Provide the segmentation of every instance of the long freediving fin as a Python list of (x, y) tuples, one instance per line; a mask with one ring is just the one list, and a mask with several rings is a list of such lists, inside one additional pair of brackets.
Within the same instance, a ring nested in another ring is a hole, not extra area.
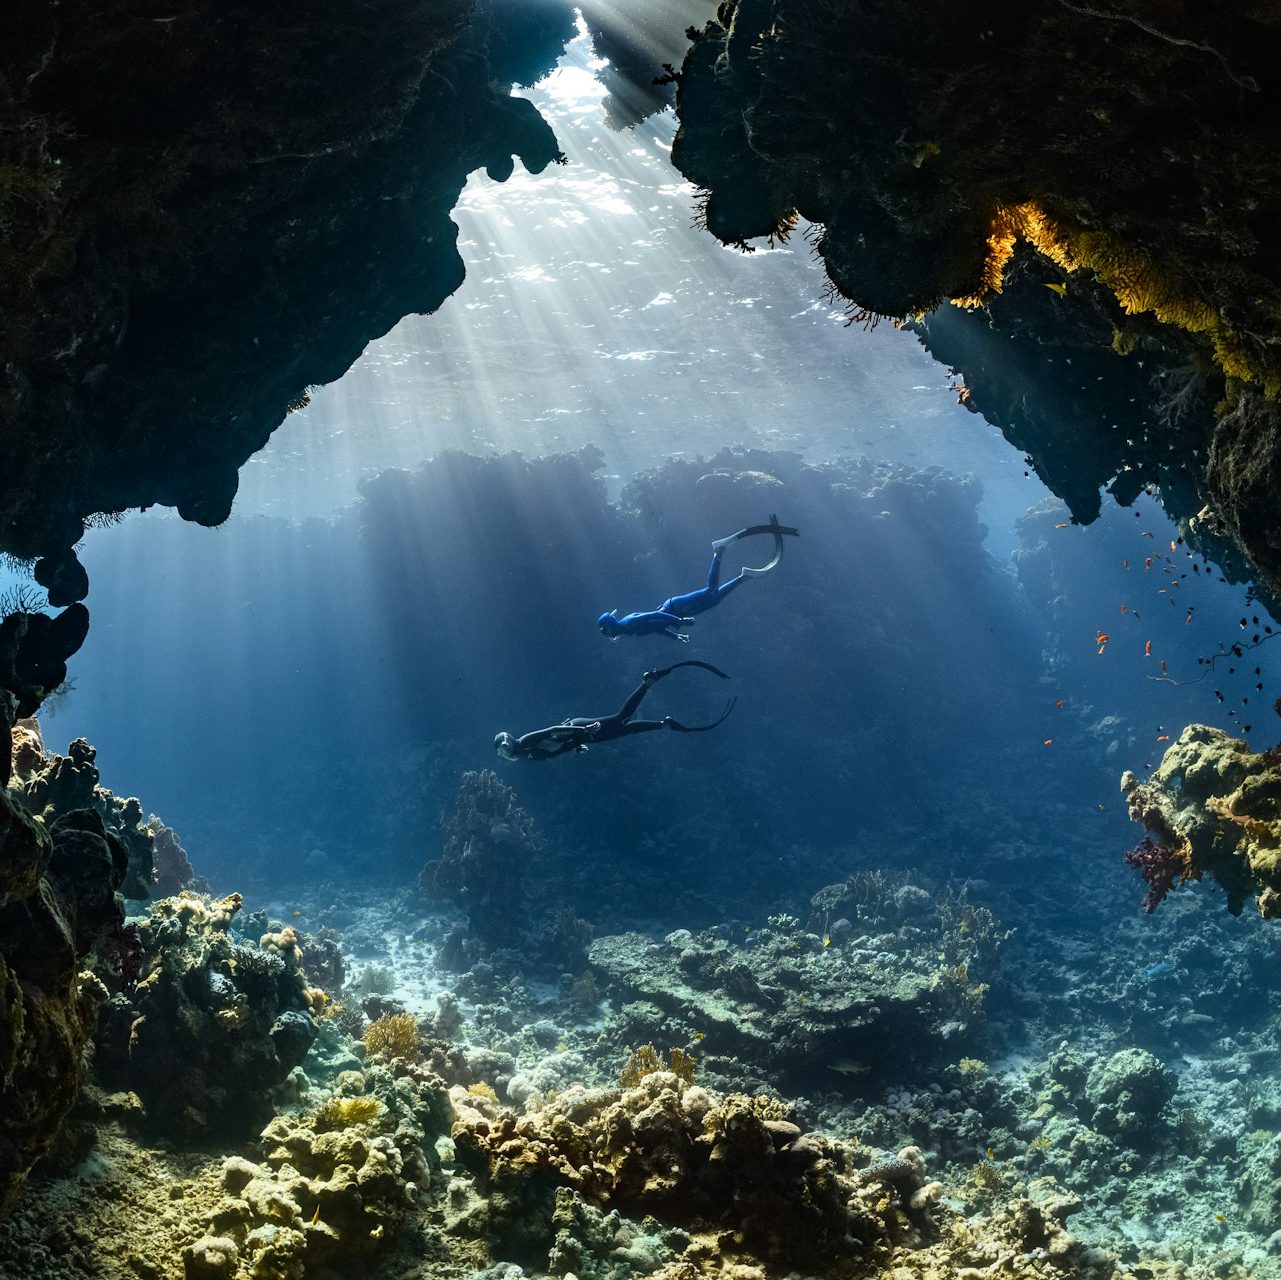
[(780, 525), (776, 514), (771, 513), (769, 523), (746, 527), (730, 535), (714, 541), (712, 545), (714, 551), (722, 551), (734, 542), (748, 537), (767, 534), (779, 539), (783, 536), (799, 536), (799, 528)]
[(730, 714), (737, 702), (737, 697), (732, 697), (727, 703), (724, 710), (718, 718), (709, 724), (692, 726), (685, 725), (671, 717), (667, 717), (665, 721), (672, 730), (685, 733), (709, 731), (719, 726)]
[(723, 679), (731, 678), (726, 673), (709, 663), (697, 660), (686, 660), (667, 667), (644, 673), (653, 681), (660, 679), (677, 669), (685, 667), (697, 667), (708, 671)]

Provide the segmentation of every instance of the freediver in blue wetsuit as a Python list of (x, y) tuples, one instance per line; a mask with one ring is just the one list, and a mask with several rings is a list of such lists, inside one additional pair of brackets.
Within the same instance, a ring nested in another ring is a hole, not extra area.
[[(656, 610), (630, 613), (620, 618), (615, 609), (600, 615), (597, 624), (602, 634), (613, 640), (625, 635), (663, 634), (683, 643), (691, 638), (679, 628), (693, 624), (696, 615), (717, 605), (746, 579), (764, 575), (777, 566), (783, 554), (783, 536), (799, 536), (799, 529), (779, 525), (776, 515), (771, 514), (769, 524), (748, 527), (715, 542), (706, 587), (682, 595), (669, 597)], [(736, 577), (725, 583), (720, 583), (721, 561), (724, 550), (735, 541), (759, 534), (771, 534), (775, 542), (775, 555), (767, 565), (760, 567), (745, 566)]]
[(596, 743), (656, 730), (667, 729), (684, 733), (708, 731), (718, 726), (732, 711), (737, 699), (730, 699), (719, 717), (709, 724), (690, 726), (677, 721), (669, 716), (659, 720), (632, 720), (633, 716), (653, 684), (678, 668), (695, 667), (706, 670), (723, 679), (730, 678), (712, 664), (696, 661), (685, 661), (663, 669), (645, 672), (640, 683), (617, 713), (608, 716), (571, 718), (560, 723), (516, 737), (508, 732), (500, 732), (494, 739), (495, 750), (505, 759), (547, 760), (570, 752), (583, 752)]

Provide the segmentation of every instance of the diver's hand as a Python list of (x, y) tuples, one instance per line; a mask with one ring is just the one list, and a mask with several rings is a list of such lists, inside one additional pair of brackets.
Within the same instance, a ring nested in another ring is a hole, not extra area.
[(687, 617), (682, 617), (680, 620), (681, 625), (689, 626), (693, 625), (697, 622), (697, 618), (693, 616), (689, 616)]
[(674, 632), (674, 638), (678, 641), (684, 643), (690, 643), (690, 636), (682, 632)]

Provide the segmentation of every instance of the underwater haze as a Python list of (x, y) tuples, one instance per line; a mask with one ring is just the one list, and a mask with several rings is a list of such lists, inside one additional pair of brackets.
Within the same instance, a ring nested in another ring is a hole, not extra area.
[[(468, 278), (436, 314), (408, 317), (288, 420), (244, 469), (232, 519), (210, 530), (154, 510), (86, 535), (94, 624), (66, 687), (39, 714), (41, 761), (92, 743), (102, 788), (138, 800), (153, 839), (157, 883), (129, 904), (137, 983), (101, 992), (93, 1117), (0, 1230), (2, 1277), (455, 1277), (464, 1280), (837, 1277), (1281, 1278), (1281, 1016), (1274, 1000), (1281, 934), (1210, 881), (1177, 886), (1157, 911), (1127, 854), (1138, 842), (1120, 776), (1151, 774), (1186, 724), (1216, 726), (1262, 750), (1276, 739), (1275, 620), (1250, 588), (1228, 582), (1146, 491), (1080, 526), (907, 328), (859, 325), (822, 300), (821, 269), (803, 230), (747, 255), (720, 246), (696, 224), (696, 192), (671, 168), (672, 113), (610, 129), (592, 44), (582, 29), (551, 76), (523, 92), (550, 121), (570, 163), (499, 183), (474, 175), (454, 215)], [(774, 517), (798, 535), (755, 534), (725, 547), (720, 580), (778, 561), (669, 633), (602, 635), (600, 614), (643, 612), (705, 585), (715, 541)], [(583, 731), (556, 758), (502, 758), (494, 742), (577, 720)], [(664, 669), (634, 715), (653, 730), (613, 737), (608, 726), (646, 674)], [(25, 784), (56, 809), (58, 780), (43, 762)]]

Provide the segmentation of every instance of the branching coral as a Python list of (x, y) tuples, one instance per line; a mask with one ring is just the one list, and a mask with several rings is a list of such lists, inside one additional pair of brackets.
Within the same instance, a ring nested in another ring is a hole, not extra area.
[(409, 1062), (417, 1061), (421, 1053), (421, 1046), (416, 1019), (410, 1013), (396, 1013), (381, 1017), (370, 1023), (364, 1033), (364, 1044), (370, 1054), (389, 1059), (399, 1059)]
[(675, 1076), (686, 1084), (692, 1084), (698, 1058), (679, 1048), (671, 1048), (666, 1066), (652, 1045), (646, 1044), (633, 1051), (619, 1076), (619, 1081), (623, 1088), (635, 1088), (645, 1076), (656, 1072), (665, 1071)]

